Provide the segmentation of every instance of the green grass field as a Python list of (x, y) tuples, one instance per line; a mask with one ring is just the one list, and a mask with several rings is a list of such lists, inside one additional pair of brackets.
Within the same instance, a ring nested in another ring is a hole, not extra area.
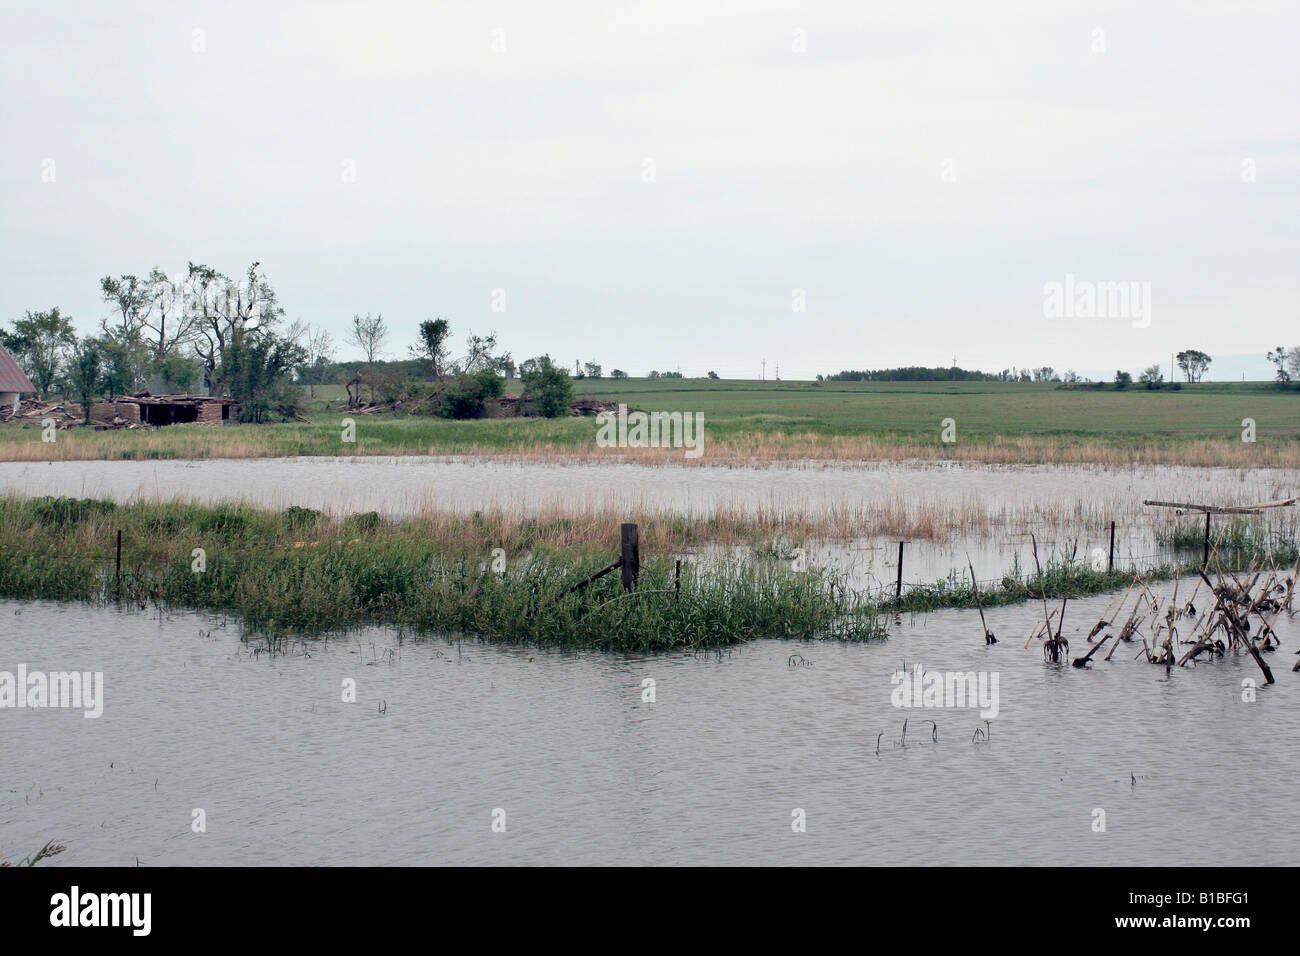
[(1284, 391), (1265, 383), (1198, 384), (1177, 390), (1113, 389), (1066, 390), (1051, 384), (991, 383), (892, 383), (586, 379), (575, 382), (575, 391), (649, 410), (701, 411), (709, 422), (723, 428), (756, 425), (804, 430), (823, 435), (853, 436), (878, 432), (937, 437), (943, 418), (955, 418), (959, 431), (973, 436), (1070, 435), (1093, 439), (1145, 441), (1154, 437), (1229, 438), (1240, 440), (1242, 418), (1254, 418), (1258, 434), (1300, 440), (1300, 390)]
[[(702, 412), (706, 423), (705, 461), (736, 462), (796, 459), (855, 460), (914, 458), (1015, 462), (1077, 462), (1300, 467), (1300, 390), (1282, 390), (1268, 383), (1210, 383), (1170, 390), (1062, 389), (1052, 384), (992, 383), (838, 383), (628, 379), (575, 380), (575, 391), (645, 411)], [(0, 427), (0, 459), (253, 457), (307, 455), (444, 454), (605, 457), (615, 450), (595, 448), (596, 425), (591, 418), (510, 418), (460, 422), (395, 413), (357, 416), (356, 444), (341, 442), (342, 388), (321, 385), (314, 400), (304, 395), (304, 407), (312, 422), (217, 428), (190, 425), (138, 431), (66, 430), (52, 444), (41, 442), (37, 424)], [(664, 450), (632, 449), (628, 457), (663, 461)], [(941, 442), (942, 421), (955, 421), (956, 442)], [(1244, 418), (1255, 421), (1256, 442), (1242, 441)]]

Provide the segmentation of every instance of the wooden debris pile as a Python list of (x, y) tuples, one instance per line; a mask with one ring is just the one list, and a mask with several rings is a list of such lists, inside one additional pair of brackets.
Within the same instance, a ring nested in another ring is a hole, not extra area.
[(38, 425), (45, 419), (54, 419), (57, 428), (63, 429), (82, 423), (84, 414), (81, 405), (68, 406), (62, 403), (49, 403), (33, 399), (24, 399), (20, 404), (16, 412), (10, 404), (0, 405), (0, 422), (19, 422)]

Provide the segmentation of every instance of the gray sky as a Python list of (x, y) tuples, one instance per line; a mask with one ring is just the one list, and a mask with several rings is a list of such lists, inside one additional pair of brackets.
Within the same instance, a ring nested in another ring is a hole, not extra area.
[[(903, 364), (1100, 369), (1139, 368), (1188, 346), (1214, 353), (1255, 353), (1298, 344), (1300, 16), (1296, 3), (881, 3), (715, 2), (113, 3), (6, 0), (0, 13), (0, 190), (0, 319), (57, 304), (87, 330), (108, 312), (97, 296), (100, 276), (203, 262), (233, 275), (260, 259), (287, 312), (341, 333), (352, 312), (382, 312), (394, 330), (388, 351), (403, 357), (421, 318), (448, 317), (456, 337), (493, 330), (518, 359), (546, 351), (643, 374), (649, 367), (757, 378), (763, 358), (784, 377)], [(1044, 284), (1075, 280), (1150, 282), (1149, 326), (1125, 317), (1045, 318)], [(804, 289), (806, 312), (793, 311), (794, 289)], [(493, 312), (493, 290), (504, 290), (505, 312)]]

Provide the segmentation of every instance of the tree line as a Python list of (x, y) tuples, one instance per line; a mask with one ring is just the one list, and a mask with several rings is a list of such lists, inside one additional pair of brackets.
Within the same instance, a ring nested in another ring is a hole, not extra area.
[[(495, 333), (468, 336), (464, 355), (451, 356), (451, 324), (442, 317), (421, 322), (406, 363), (380, 363), (390, 331), (382, 315), (354, 315), (345, 339), (364, 355), (360, 363), (334, 363), (337, 347), (329, 331), (297, 320), (290, 323), (258, 261), (234, 278), (206, 265), (189, 262), (185, 274), (173, 277), (156, 268), (144, 277), (128, 273), (100, 280), (101, 298), (111, 308), (95, 333), (78, 337), (70, 317), (57, 308), (28, 312), (0, 331), (0, 342), (28, 374), (41, 400), (58, 391), (88, 406), (101, 397), (137, 393), (151, 387), (158, 392), (190, 392), (201, 384), (209, 395), (237, 400), (243, 421), (259, 421), (295, 415), (300, 383), (314, 396), (315, 385), (335, 382), (347, 386), (350, 404), (358, 404), (363, 385), (375, 399), (418, 412), (466, 419), (486, 414), (487, 403), (503, 394), (506, 378), (521, 375), (526, 402), (544, 417), (567, 413), (572, 402), (572, 381), (566, 370), (543, 354), (516, 365), (509, 353), (499, 349)], [(589, 362), (578, 377), (601, 377), (601, 366)]]
[[(816, 376), (818, 381), (877, 381), (896, 382), (917, 381), (924, 382), (949, 381), (1004, 382), (1056, 382), (1064, 385), (1102, 387), (1102, 383), (1081, 376), (1072, 370), (1059, 374), (1051, 365), (1028, 369), (1008, 368), (995, 373), (964, 369), (955, 365), (949, 368), (916, 366), (870, 370), (847, 370), (832, 374)], [(1188, 383), (1201, 382), (1212, 361), (1211, 356), (1198, 349), (1186, 349), (1175, 354), (1175, 361)], [(1277, 380), (1284, 384), (1300, 376), (1300, 346), (1289, 353), (1280, 347), (1267, 356), (1279, 369)], [(1162, 365), (1157, 363), (1146, 368), (1139, 376), (1139, 381), (1148, 388), (1165, 387)], [(1118, 369), (1112, 383), (1119, 388), (1125, 388), (1133, 384), (1132, 374)], [(1290, 368), (1290, 377), (1284, 377), (1283, 367)]]

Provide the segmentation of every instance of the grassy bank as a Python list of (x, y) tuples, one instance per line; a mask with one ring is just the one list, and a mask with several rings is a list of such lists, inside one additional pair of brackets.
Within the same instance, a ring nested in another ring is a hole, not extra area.
[[(332, 632), (373, 624), (541, 645), (635, 651), (722, 647), (756, 637), (867, 640), (882, 636), (874, 611), (830, 572), (794, 573), (784, 562), (741, 563), (720, 558), (684, 561), (678, 593), (672, 557), (647, 553), (636, 594), (625, 596), (615, 572), (567, 596), (562, 591), (610, 562), (618, 544), (582, 539), (557, 549), (567, 530), (563, 521), (501, 523), (479, 516), (422, 519), (390, 526), (373, 513), (336, 519), (299, 508), (273, 514), (246, 507), (143, 504), (120, 507), (100, 500), (0, 498), (0, 595), (13, 598), (132, 602), (234, 613), (252, 631), (268, 634)], [(123, 543), (120, 588), (115, 573), (116, 534), (121, 530)], [(195, 549), (202, 549), (203, 569), (197, 571)], [(493, 571), (493, 560), (504, 561), (504, 571)]]
[[(0, 460), (216, 458), (364, 455), (464, 454), (527, 460), (552, 459), (726, 464), (794, 460), (848, 461), (908, 459), (1037, 464), (1047, 463), (1152, 464), (1300, 468), (1300, 391), (1252, 383), (1194, 385), (1177, 390), (1065, 390), (1050, 384), (992, 383), (843, 383), (589, 379), (574, 383), (577, 391), (647, 411), (699, 412), (705, 416), (705, 443), (700, 458), (686, 459), (682, 449), (612, 449), (595, 445), (596, 424), (591, 418), (535, 419), (512, 418), (462, 422), (397, 415), (356, 415), (356, 442), (344, 443), (336, 396), (304, 401), (312, 422), (219, 428), (195, 425), (128, 431), (65, 430), (51, 443), (42, 442), (39, 424), (0, 426)], [(1241, 421), (1247, 417), (1256, 422), (1256, 442), (1243, 442)], [(941, 421), (955, 421), (956, 442), (941, 441)]]

